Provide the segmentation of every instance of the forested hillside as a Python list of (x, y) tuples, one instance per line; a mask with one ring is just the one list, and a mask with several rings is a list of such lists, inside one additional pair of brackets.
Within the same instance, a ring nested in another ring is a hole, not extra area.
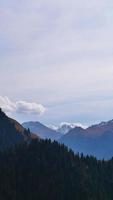
[(51, 143), (51, 140), (33, 140), (29, 145), (26, 143), (12, 148), (4, 152), (0, 152), (0, 199), (3, 200), (113, 200), (113, 160), (107, 161), (98, 161), (93, 157), (86, 157), (75, 155), (72, 151), (67, 149), (64, 145), (61, 145), (56, 142)]

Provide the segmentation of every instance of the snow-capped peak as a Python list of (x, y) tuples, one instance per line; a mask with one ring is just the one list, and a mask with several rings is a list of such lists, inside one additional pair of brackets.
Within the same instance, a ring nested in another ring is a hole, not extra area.
[(77, 127), (86, 128), (88, 128), (80, 123), (73, 123), (65, 122), (61, 122), (60, 125), (57, 126), (53, 125), (49, 125), (49, 129), (50, 128), (54, 130), (63, 134), (66, 134), (71, 130)]

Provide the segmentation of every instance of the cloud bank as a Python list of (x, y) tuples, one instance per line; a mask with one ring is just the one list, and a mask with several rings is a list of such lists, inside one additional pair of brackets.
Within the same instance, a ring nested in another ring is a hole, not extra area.
[(3, 110), (4, 111), (7, 113), (25, 114), (34, 115), (39, 115), (44, 113), (46, 109), (44, 106), (38, 103), (34, 102), (20, 101), (15, 101), (17, 102), (11, 101), (8, 97), (4, 97), (0, 96), (0, 106)]

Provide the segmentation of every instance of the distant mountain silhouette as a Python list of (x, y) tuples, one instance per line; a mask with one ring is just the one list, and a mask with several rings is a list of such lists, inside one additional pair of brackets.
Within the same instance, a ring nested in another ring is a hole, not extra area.
[(3, 148), (9, 147), (18, 143), (24, 142), (25, 141), (29, 141), (34, 138), (38, 138), (39, 137), (34, 134), (30, 133), (30, 132), (31, 131), (27, 130), (21, 126), (18, 122), (13, 119), (9, 118), (0, 108), (0, 149), (5, 149)]
[(59, 140), (62, 144), (63, 143), (74, 150), (76, 152), (84, 153), (85, 155), (90, 154), (88, 155), (93, 155), (100, 159), (104, 159), (102, 158), (108, 159), (112, 157), (113, 155), (113, 120), (106, 122), (99, 123), (101, 124), (94, 125), (86, 129), (80, 128), (75, 128), (73, 129), (65, 135)]
[(23, 127), (28, 129), (29, 128), (31, 132), (32, 132), (39, 135), (41, 137), (39, 138), (45, 139), (58, 140), (62, 135), (62, 134), (56, 131), (51, 129), (48, 127), (44, 125), (39, 122), (26, 122), (22, 124)]

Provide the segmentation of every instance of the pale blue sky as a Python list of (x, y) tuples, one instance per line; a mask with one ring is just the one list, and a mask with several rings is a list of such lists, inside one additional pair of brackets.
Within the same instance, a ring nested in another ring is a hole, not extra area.
[[(113, 118), (113, 1), (109, 0), (69, 0), (71, 1), (63, 0), (10, 0), (11, 1), (1, 0), (0, 3), (0, 92), (0, 105), (6, 110), (10, 108), (10, 115), (21, 121), (34, 120), (38, 120), (48, 124), (52, 123), (56, 124), (62, 121), (76, 122), (80, 122), (84, 124), (89, 124), (104, 120), (108, 120)], [(30, 113), (20, 112), (20, 111), (27, 102), (27, 110), (30, 106)], [(33, 111), (38, 108), (39, 109), (37, 113)], [(37, 106), (41, 104), (41, 108)], [(42, 114), (40, 110), (42, 108)]]

